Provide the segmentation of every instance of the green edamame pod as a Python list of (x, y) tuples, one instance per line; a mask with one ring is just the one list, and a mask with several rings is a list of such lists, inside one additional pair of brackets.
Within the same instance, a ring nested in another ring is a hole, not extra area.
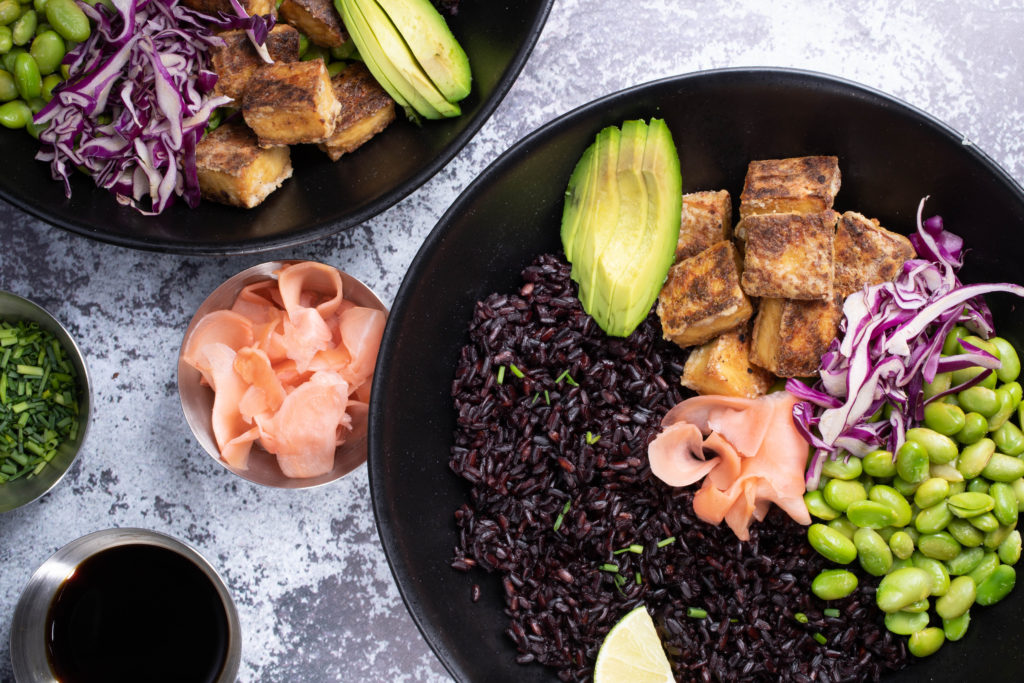
[(864, 472), (873, 477), (881, 479), (887, 479), (895, 476), (896, 472), (895, 461), (891, 452), (884, 450), (876, 450), (870, 452), (862, 458), (862, 467)]
[[(1024, 460), (1011, 456), (996, 452), (990, 458), (982, 471), (983, 476), (995, 482), (1011, 482), (1023, 476), (1024, 476)], [(17, 71), (15, 75), (17, 82)]]
[(947, 640), (955, 642), (963, 638), (967, 631), (970, 623), (970, 614), (969, 611), (956, 618), (951, 620), (943, 620), (943, 630)]
[(1001, 524), (1012, 528), (1016, 526), (1018, 518), (1018, 503), (1016, 495), (1009, 483), (1001, 482), (995, 482), (990, 486), (989, 495), (993, 498), (994, 504), (992, 512)]
[(952, 386), (952, 372), (938, 373), (932, 382), (924, 384), (922, 388), (923, 396), (926, 400), (946, 391)]
[(822, 467), (822, 475), (832, 479), (851, 480), (857, 479), (861, 474), (863, 470), (861, 459), (850, 456), (848, 460), (843, 457), (826, 460)]
[(893, 510), (894, 514), (893, 520), (891, 524), (896, 527), (903, 527), (910, 523), (913, 516), (913, 512), (909, 503), (903, 495), (893, 487), (882, 485), (875, 485), (868, 491), (868, 499), (875, 502), (888, 506)]
[(4, 70), (0, 70), (0, 102), (6, 102), (17, 98), (18, 94), (13, 77), (10, 73)]
[(829, 506), (825, 501), (821, 490), (815, 490), (804, 493), (804, 501), (809, 513), (813, 516), (826, 521), (833, 520), (839, 517), (840, 513)]
[(945, 595), (937, 599), (935, 606), (937, 614), (944, 619), (955, 619), (968, 611), (975, 601), (977, 588), (969, 576), (960, 576), (950, 582), (949, 588)]
[(887, 543), (875, 530), (868, 528), (859, 528), (854, 535), (853, 541), (857, 550), (857, 557), (862, 567), (865, 571), (874, 576), (882, 576), (886, 574), (893, 564), (893, 555)]
[[(931, 581), (930, 586), (929, 595), (939, 597), (945, 595), (950, 584), (950, 576), (945, 566), (942, 562), (927, 556), (919, 552), (915, 552), (912, 557), (913, 566), (928, 573)], [(909, 609), (905, 607), (902, 609)]]
[(1008, 595), (1015, 585), (1016, 574), (1014, 568), (1007, 565), (1001, 564), (977, 587), (977, 603), (985, 607), (996, 603)]
[(900, 635), (908, 636), (927, 627), (929, 621), (929, 617), (927, 613), (912, 613), (901, 611), (886, 614), (884, 620), (886, 628), (891, 632)]
[(32, 41), (30, 53), (36, 61), (41, 74), (45, 76), (53, 73), (60, 66), (65, 54), (65, 46), (64, 41), (59, 34), (52, 30), (41, 33)]
[(17, 56), (15, 63), (14, 77), (16, 86), (20, 95), (26, 100), (39, 97), (42, 89), (42, 81), (37, 64), (30, 54), (24, 53)]
[(908, 651), (913, 655), (920, 658), (932, 655), (941, 648), (945, 640), (945, 635), (942, 629), (935, 627), (929, 627), (910, 635), (907, 645)]
[(1008, 420), (993, 432), (992, 437), (999, 451), (1005, 454), (1013, 456), (1017, 456), (1024, 453), (1024, 433), (1012, 422)]
[(931, 478), (922, 483), (914, 495), (914, 502), (920, 509), (928, 508), (943, 501), (950, 495), (949, 488), (949, 482), (943, 478)]
[(943, 531), (935, 533), (922, 534), (917, 544), (919, 551), (927, 557), (937, 560), (946, 561), (955, 557), (961, 552), (962, 548), (958, 542), (949, 534)]
[(950, 521), (946, 529), (961, 545), (970, 548), (975, 548), (981, 546), (984, 540), (984, 533), (973, 526), (965, 519), (957, 518)]
[(843, 534), (822, 524), (811, 524), (808, 530), (808, 539), (813, 548), (827, 559), (838, 564), (848, 564), (856, 558), (856, 548), (853, 542)]
[(1004, 564), (1012, 566), (1016, 564), (1020, 559), (1022, 547), (1022, 539), (1019, 530), (1013, 530), (1004, 540), (998, 548), (997, 553), (1000, 559)]
[(929, 428), (940, 434), (950, 437), (956, 434), (963, 429), (966, 423), (965, 413), (959, 406), (939, 401), (935, 401), (926, 405), (924, 409), (924, 424)]
[(946, 501), (942, 501), (932, 506), (919, 511), (914, 519), (914, 527), (922, 534), (932, 534), (943, 531), (953, 519), (953, 514), (950, 507)]
[(34, 10), (28, 10), (21, 15), (11, 26), (12, 34), (12, 40), (15, 45), (22, 46), (28, 44), (32, 39), (35, 34), (38, 23), (38, 17)]
[(928, 597), (931, 593), (933, 581), (931, 574), (923, 569), (912, 567), (904, 567), (891, 572), (880, 580), (876, 594), (876, 601), (880, 609), (889, 613), (899, 611), (905, 607)]
[(91, 32), (89, 20), (79, 7), (71, 0), (47, 0), (45, 8), (46, 19), (63, 38), (77, 42), (83, 42), (88, 38)]
[(857, 527), (878, 529), (895, 524), (897, 512), (888, 505), (869, 500), (862, 500), (850, 504), (846, 510), (847, 516)]
[(16, 21), (21, 16), (21, 9), (17, 0), (0, 0), (0, 25), (9, 25)]
[(835, 600), (847, 597), (857, 588), (858, 582), (857, 577), (852, 573), (846, 570), (836, 569), (831, 569), (820, 572), (812, 582), (811, 590), (815, 595), (824, 600)]
[(0, 106), (0, 124), (7, 128), (14, 129), (23, 128), (31, 121), (32, 115), (30, 108), (23, 100), (13, 100)]
[(954, 437), (959, 443), (967, 445), (975, 442), (984, 437), (988, 430), (988, 422), (986, 417), (976, 412), (970, 412), (965, 410), (965, 425)]
[(1010, 393), (1004, 387), (1000, 387), (995, 390), (999, 404), (997, 411), (988, 420), (990, 431), (994, 431), (1003, 425), (1013, 414), (1016, 406)]
[(959, 343), (960, 339), (970, 336), (970, 331), (965, 327), (961, 325), (956, 325), (950, 331), (944, 340), (941, 355), (957, 355), (963, 353), (963, 350)]
[(929, 457), (926, 448), (918, 442), (908, 440), (901, 445), (896, 454), (896, 469), (899, 477), (908, 482), (919, 484), (929, 477)]
[(946, 568), (951, 576), (960, 576), (969, 574), (977, 568), (985, 557), (985, 550), (979, 547), (972, 547), (962, 552), (955, 557), (945, 562)]
[(956, 444), (951, 438), (932, 429), (925, 427), (916, 427), (906, 431), (906, 439), (921, 444), (925, 449), (931, 462), (941, 464), (948, 463), (957, 458), (959, 450)]
[(988, 438), (982, 438), (964, 447), (957, 462), (957, 468), (966, 479), (973, 479), (983, 472), (995, 451), (995, 442)]
[(823, 493), (825, 502), (832, 508), (840, 512), (845, 512), (850, 504), (867, 499), (867, 494), (862, 484), (858, 481), (849, 481), (841, 479), (831, 479), (824, 488)]
[(968, 574), (978, 587), (994, 572), (996, 568), (1000, 566), (1000, 561), (996, 552), (987, 552), (977, 567)]
[(1001, 366), (994, 371), (1001, 382), (1014, 382), (1020, 374), (1021, 368), (1021, 364), (1019, 356), (1013, 345), (1008, 341), (1001, 337), (993, 337), (989, 342), (997, 349), (1001, 363)]
[(853, 540), (855, 534), (858, 529), (858, 527), (844, 517), (840, 517), (830, 521), (827, 526), (832, 529), (838, 531), (848, 538)]
[(915, 545), (913, 539), (904, 531), (896, 531), (889, 539), (889, 546), (893, 554), (900, 559), (906, 559), (912, 556), (915, 549)]

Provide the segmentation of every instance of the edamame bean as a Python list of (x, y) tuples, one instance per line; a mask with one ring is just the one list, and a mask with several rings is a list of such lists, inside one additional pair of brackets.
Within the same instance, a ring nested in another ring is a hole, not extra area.
[(938, 615), (944, 619), (954, 619), (967, 612), (974, 603), (976, 598), (976, 586), (969, 576), (960, 576), (951, 581), (948, 591), (936, 601), (935, 608)]
[(997, 349), (1001, 362), (1001, 366), (994, 371), (1001, 382), (1014, 382), (1020, 374), (1021, 368), (1021, 364), (1019, 356), (1013, 345), (1008, 341), (1001, 337), (993, 337), (989, 342)]
[(912, 496), (918, 487), (919, 483), (908, 482), (897, 475), (892, 482), (892, 487), (902, 495), (907, 496)]
[(931, 478), (922, 483), (914, 495), (914, 503), (919, 507), (923, 509), (928, 508), (945, 500), (949, 495), (949, 482), (941, 478)]
[(963, 479), (961, 474), (961, 479), (958, 481), (954, 481), (950, 482), (950, 495), (954, 495), (966, 491), (966, 483)]
[(964, 353), (974, 353), (977, 352), (962, 343), (965, 341), (969, 344), (982, 350), (999, 359), (999, 348), (990, 340), (986, 340), (976, 335), (970, 334), (961, 337), (960, 349)]
[(923, 534), (918, 541), (917, 546), (920, 552), (927, 557), (937, 560), (946, 561), (955, 557), (961, 552), (962, 548), (958, 542), (947, 532), (941, 531), (940, 532)]
[(77, 42), (83, 42), (88, 38), (91, 32), (89, 21), (83, 11), (71, 0), (47, 0), (45, 8), (46, 19), (63, 38)]
[(919, 613), (927, 613), (930, 608), (930, 602), (928, 598), (925, 598), (904, 607), (901, 611), (914, 614)]
[(298, 53), (300, 58), (303, 57), (310, 46), (310, 41), (304, 33), (300, 32), (299, 35), (299, 49)]
[(45, 6), (46, 0), (33, 0), (33, 7), (37, 13), (44, 16), (45, 14)]
[(1000, 409), (1000, 400), (995, 390), (979, 385), (977, 385), (959, 392), (957, 396), (959, 404), (964, 411), (971, 412), (976, 412), (988, 418), (995, 414)]
[(854, 574), (846, 570), (836, 569), (828, 569), (818, 574), (812, 582), (811, 591), (818, 597), (824, 600), (835, 600), (847, 597), (857, 588), (858, 580)]
[(965, 478), (972, 479), (982, 473), (995, 451), (995, 442), (988, 438), (981, 438), (975, 442), (964, 447), (957, 462), (957, 468)]
[(919, 484), (929, 477), (929, 457), (926, 448), (918, 442), (908, 440), (902, 444), (897, 451), (896, 466), (898, 476), (908, 482)]
[[(1024, 460), (1011, 456), (996, 452), (991, 457), (982, 471), (982, 475), (991, 480), (997, 482), (1011, 482), (1023, 476), (1024, 476)], [(17, 83), (17, 71), (15, 75)]]
[(827, 526), (841, 533), (848, 538), (853, 539), (858, 527), (851, 522), (845, 517), (840, 517), (830, 521)]
[(8, 25), (16, 21), (21, 16), (21, 10), (17, 0), (0, 0), (0, 25)]
[(1014, 568), (1001, 563), (978, 587), (976, 599), (978, 604), (984, 606), (989, 606), (1002, 600), (1014, 588), (1016, 576)]
[(841, 479), (832, 479), (826, 485), (823, 491), (824, 500), (830, 507), (840, 512), (845, 512), (850, 504), (867, 499), (867, 494), (862, 484), (858, 481), (849, 481)]
[(36, 61), (42, 75), (49, 75), (56, 71), (65, 55), (65, 45), (63, 39), (54, 31), (46, 31), (41, 33), (32, 41), (30, 53)]
[(930, 464), (929, 472), (931, 477), (944, 479), (948, 482), (953, 483), (964, 483), (964, 476), (956, 469), (954, 463), (938, 464)]
[(822, 524), (811, 524), (808, 530), (808, 539), (810, 543), (822, 556), (838, 564), (848, 564), (856, 558), (856, 548), (853, 542), (841, 533)]
[(6, 103), (0, 106), (0, 124), (7, 128), (14, 129), (23, 128), (27, 123), (31, 121), (32, 115), (30, 108), (23, 100), (15, 100)]
[(329, 51), (325, 48), (315, 44), (311, 44), (301, 58), (301, 61), (309, 61), (318, 59), (326, 63), (330, 58)]
[(1005, 454), (1013, 456), (1017, 456), (1024, 452), (1024, 433), (1012, 422), (1008, 420), (992, 433), (992, 438), (999, 451)]
[(29, 100), (40, 96), (42, 88), (42, 81), (37, 64), (30, 54), (24, 53), (18, 56), (15, 62), (14, 79), (19, 93), (24, 99)]
[(1019, 406), (1024, 396), (1024, 389), (1018, 381), (1011, 381), (1003, 385), (1003, 388), (1009, 392), (1013, 400), (1015, 409)]
[(932, 586), (932, 576), (925, 570), (914, 567), (905, 567), (891, 572), (880, 580), (876, 595), (876, 601), (880, 609), (886, 612), (896, 612), (911, 604), (925, 599), (930, 595)]
[(927, 627), (929, 621), (929, 617), (927, 613), (912, 613), (902, 611), (898, 612), (886, 614), (884, 620), (886, 628), (891, 632), (900, 635), (908, 636)]
[(1024, 511), (1024, 478), (1011, 482), (1011, 486), (1018, 500), (1018, 511)]
[(915, 427), (906, 431), (906, 438), (922, 445), (925, 449), (931, 462), (941, 464), (950, 462), (956, 459), (959, 450), (952, 439), (932, 429), (919, 427)]
[(908, 651), (913, 655), (920, 658), (932, 655), (944, 644), (945, 636), (943, 630), (937, 627), (929, 627), (910, 635), (907, 645)]
[(936, 432), (949, 437), (954, 435), (964, 428), (966, 420), (964, 411), (958, 406), (938, 401), (934, 401), (924, 407), (924, 424)]
[(951, 520), (946, 529), (962, 546), (973, 548), (981, 546), (984, 540), (984, 533), (976, 528), (968, 521), (964, 519), (958, 518)]
[(854, 535), (853, 541), (857, 550), (859, 562), (866, 572), (874, 576), (882, 576), (886, 574), (893, 564), (893, 555), (887, 543), (875, 530), (868, 528), (859, 528)]
[(953, 576), (961, 576), (969, 574), (979, 566), (985, 555), (985, 551), (979, 547), (973, 547), (961, 552), (959, 555), (945, 562), (949, 574)]
[(15, 45), (22, 46), (28, 44), (35, 34), (38, 23), (38, 17), (34, 10), (28, 10), (21, 15), (11, 26), (12, 34), (12, 40)]
[(1016, 406), (1013, 402), (1013, 398), (1005, 388), (1001, 387), (995, 390), (999, 404), (999, 407), (994, 415), (990, 416), (988, 420), (990, 431), (994, 431), (1003, 425), (1013, 413)]
[(893, 554), (900, 559), (905, 559), (911, 557), (915, 548), (914, 542), (910, 535), (903, 531), (897, 531), (889, 538), (889, 546)]
[(810, 514), (820, 519), (828, 521), (833, 520), (839, 517), (840, 513), (829, 506), (825, 501), (821, 490), (815, 490), (804, 493), (804, 502)]
[(336, 61), (327, 65), (327, 69), (329, 76), (333, 78), (335, 76), (343, 72), (347, 67), (347, 63), (340, 61)]
[(25, 128), (28, 133), (34, 138), (38, 140), (41, 132), (47, 128), (48, 124), (37, 124), (33, 121), (30, 121)]
[(922, 388), (923, 398), (926, 400), (946, 391), (952, 386), (952, 372), (938, 373), (932, 382), (925, 383)]
[(975, 412), (965, 412), (965, 426), (954, 437), (959, 443), (967, 445), (975, 442), (984, 437), (988, 430), (988, 425), (987, 418), (979, 413)]
[(53, 97), (53, 91), (55, 87), (64, 81), (56, 74), (51, 74), (43, 78), (41, 97), (48, 103)]
[(913, 512), (909, 503), (903, 495), (894, 488), (884, 485), (875, 485), (869, 490), (868, 499), (875, 502), (888, 506), (893, 510), (895, 516), (891, 524), (896, 527), (903, 527), (910, 523), (913, 517)]
[(959, 340), (970, 335), (969, 329), (961, 325), (956, 325), (950, 331), (944, 339), (943, 345), (941, 353), (944, 355), (956, 355), (962, 353), (963, 350), (959, 343)]
[(861, 459), (851, 456), (847, 459), (841, 456), (840, 458), (826, 460), (822, 468), (822, 475), (833, 479), (848, 480), (853, 480), (858, 478), (861, 474), (863, 470)]
[(972, 493), (982, 493), (987, 494), (989, 489), (989, 483), (984, 479), (980, 477), (971, 480), (966, 490)]
[(4, 54), (13, 48), (13, 34), (9, 26), (0, 26), (0, 54)]
[(1007, 565), (1015, 565), (1020, 559), (1022, 547), (1022, 539), (1019, 530), (1013, 530), (999, 546), (997, 552), (1001, 562)]
[(22, 47), (14, 47), (0, 58), (0, 63), (3, 67), (3, 69), (13, 74), (16, 59), (18, 55), (26, 52)]
[(1000, 566), (1000, 561), (996, 552), (987, 552), (977, 567), (968, 574), (978, 587), (994, 572), (996, 568)]
[[(927, 556), (920, 552), (915, 552), (912, 558), (913, 566), (928, 573), (931, 581), (930, 588), (930, 595), (938, 597), (944, 595), (948, 589), (950, 582), (950, 576), (945, 566), (942, 562)], [(903, 609), (908, 610), (905, 606)]]
[(945, 501), (919, 511), (914, 519), (914, 527), (922, 534), (933, 534), (944, 530), (953, 519), (953, 515), (949, 506)]
[(864, 472), (873, 477), (883, 479), (894, 477), (896, 473), (895, 461), (891, 452), (884, 450), (873, 450), (862, 458), (862, 467)]
[(998, 521), (991, 512), (987, 512), (980, 515), (968, 518), (969, 522), (978, 529), (987, 534), (998, 529), (999, 525)]
[(897, 512), (888, 505), (869, 500), (862, 500), (850, 504), (846, 510), (847, 517), (859, 527), (866, 528), (878, 529), (895, 524)]
[(4, 70), (0, 70), (0, 102), (5, 102), (18, 98), (18, 93), (15, 85), (13, 76), (8, 72)]
[(951, 620), (943, 620), (943, 630), (947, 640), (955, 642), (963, 638), (966, 633), (970, 623), (970, 614), (969, 611), (958, 617)]
[(997, 385), (998, 379), (994, 372), (988, 369), (975, 366), (960, 370), (954, 371), (952, 374), (951, 386), (958, 386), (975, 379), (979, 374), (984, 376), (975, 386), (982, 387), (986, 389), (994, 390)]
[(1012, 527), (1016, 526), (1018, 518), (1018, 504), (1017, 497), (1009, 483), (1002, 482), (995, 482), (990, 486), (989, 493), (994, 502), (993, 513), (1001, 525)]
[(888, 543), (892, 535), (898, 530), (892, 526), (888, 526), (876, 530), (877, 533)]
[(1001, 544), (1009, 535), (1014, 528), (1001, 525), (998, 528), (990, 532), (986, 533), (983, 545), (987, 550), (997, 550)]

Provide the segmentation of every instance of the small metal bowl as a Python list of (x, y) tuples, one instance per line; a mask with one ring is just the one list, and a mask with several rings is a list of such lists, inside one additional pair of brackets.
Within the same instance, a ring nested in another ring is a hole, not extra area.
[[(367, 427), (365, 419), (353, 424), (352, 434), (336, 449), (333, 471), (317, 477), (309, 478), (290, 478), (282, 472), (274, 455), (254, 443), (246, 470), (242, 470), (231, 466), (221, 459), (212, 426), (212, 412), (214, 393), (211, 388), (200, 383), (200, 373), (183, 360), (179, 351), (178, 372), (178, 390), (185, 418), (199, 443), (214, 460), (233, 473), (251, 482), (270, 487), (294, 489), (316, 487), (339, 479), (367, 461)], [(273, 261), (253, 266), (228, 279), (210, 294), (196, 312), (183, 338), (182, 349), (202, 317), (211, 312), (231, 308), (240, 291), (247, 285), (275, 278), (274, 273), (283, 267), (302, 261)], [(358, 305), (383, 311), (387, 315), (389, 310), (371, 289), (358, 279), (339, 270), (342, 279), (344, 298)]]
[(116, 547), (128, 545), (146, 545), (157, 546), (174, 552), (192, 562), (206, 577), (214, 587), (222, 603), (227, 622), (227, 649), (217, 683), (235, 683), (241, 660), (241, 629), (235, 605), (225, 584), (214, 568), (192, 547), (168, 535), (146, 529), (124, 528), (97, 531), (72, 541), (60, 549), (44, 562), (28, 581), (16, 606), (11, 624), (10, 648), (15, 680), (21, 683), (57, 683), (48, 659), (46, 642), (47, 638), (46, 627), (51, 603), (64, 582), (72, 576), (80, 564), (97, 553)]
[(40, 497), (54, 487), (66, 473), (79, 453), (86, 437), (91, 416), (91, 382), (82, 352), (65, 328), (48, 312), (30, 300), (6, 291), (0, 291), (0, 319), (12, 322), (25, 320), (35, 322), (56, 337), (68, 354), (78, 376), (80, 429), (76, 440), (65, 442), (59, 446), (57, 454), (39, 474), (0, 484), (0, 513), (15, 509)]

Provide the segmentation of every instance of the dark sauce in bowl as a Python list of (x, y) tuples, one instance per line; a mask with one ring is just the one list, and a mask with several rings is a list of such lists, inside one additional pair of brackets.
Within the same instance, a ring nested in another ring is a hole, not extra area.
[(84, 560), (56, 592), (46, 619), (47, 655), (55, 677), (63, 683), (140, 681), (190, 683), (214, 682), (222, 670), (228, 650), (228, 614), (214, 584), (197, 564), (171, 550), (149, 544), (129, 544), (106, 549)]

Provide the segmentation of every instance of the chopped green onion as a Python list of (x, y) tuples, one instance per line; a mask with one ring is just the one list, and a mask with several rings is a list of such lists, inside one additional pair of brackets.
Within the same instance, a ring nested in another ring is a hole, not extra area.
[(534, 395), (530, 405), (531, 405), (531, 407), (536, 404), (536, 403), (539, 398), (539, 392), (536, 392)]
[(499, 366), (497, 377), (497, 384), (503, 384), (505, 372), (505, 365)]
[(566, 501), (561, 511), (557, 516), (553, 526), (553, 531), (557, 532), (560, 528), (564, 520), (564, 516), (568, 513), (571, 505), (571, 501)]
[(836, 618), (840, 617), (840, 610), (833, 608), (827, 608), (822, 611), (826, 617)]
[(642, 579), (640, 571), (636, 571), (635, 574), (635, 582), (638, 586), (642, 583)]
[(544, 393), (545, 401), (547, 405), (550, 405), (550, 398), (549, 391), (545, 389)]
[(571, 376), (567, 376), (566, 378), (566, 382), (570, 385), (574, 387), (578, 387), (579, 385)]
[(808, 623), (809, 619), (803, 612), (798, 612), (794, 614), (794, 619), (800, 623), (804, 624)]
[(559, 383), (569, 375), (569, 371), (570, 370), (566, 369), (556, 378), (555, 383), (557, 384)]
[(624, 585), (626, 581), (626, 578), (620, 574), (616, 574), (614, 577), (614, 581), (616, 585), (620, 587)]
[(15, 369), (20, 374), (28, 376), (42, 376), (44, 372), (43, 368), (38, 366), (17, 364)]
[(687, 610), (687, 616), (691, 618), (699, 619), (703, 619), (708, 616), (707, 611), (701, 608), (689, 607)]
[(815, 632), (813, 635), (814, 640), (818, 642), (819, 644), (824, 645), (827, 643), (827, 638), (819, 632)]
[(617, 564), (607, 563), (603, 563), (599, 568), (603, 571), (616, 573), (619, 571), (619, 567)]
[(673, 536), (662, 540), (658, 542), (657, 547), (661, 548), (671, 544), (675, 542), (676, 538)]
[(588, 430), (585, 437), (587, 443), (591, 445), (597, 442), (602, 437), (599, 435), (594, 435)]
[(513, 374), (518, 378), (522, 378), (526, 375), (514, 364), (510, 364), (510, 369)]
[(637, 544), (631, 544), (631, 545), (620, 549), (613, 552), (613, 556), (627, 552), (632, 552), (636, 554), (642, 554), (644, 549), (643, 545)]

